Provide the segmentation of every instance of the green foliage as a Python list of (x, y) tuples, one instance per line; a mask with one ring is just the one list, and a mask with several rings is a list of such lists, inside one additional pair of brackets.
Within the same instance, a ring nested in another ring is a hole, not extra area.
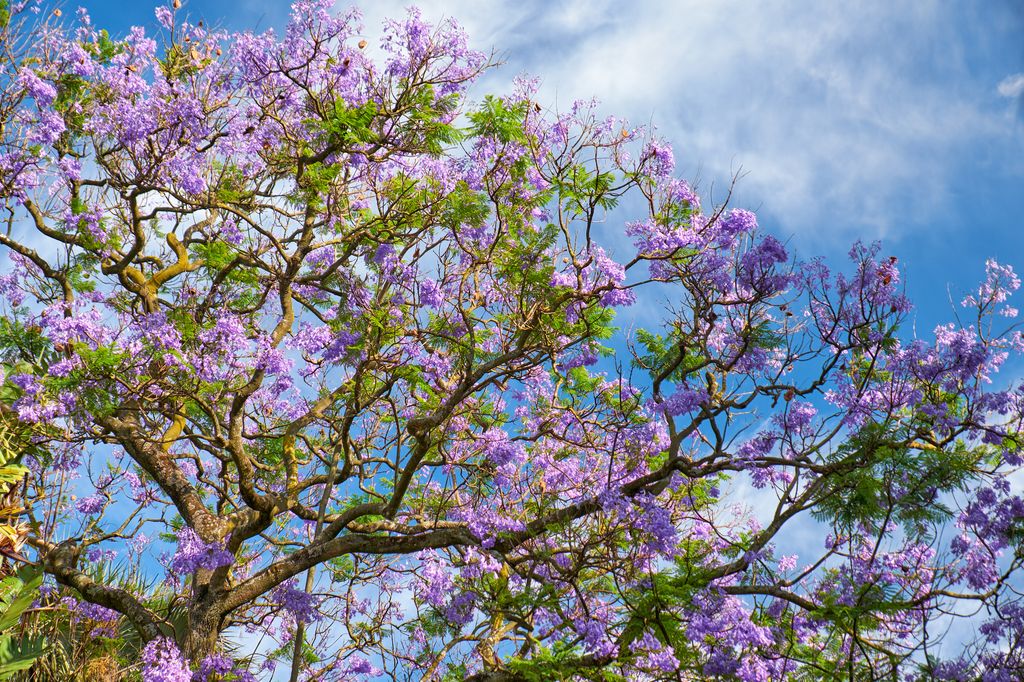
[[(221, 275), (226, 281), (251, 286), (256, 285), (259, 280), (257, 275), (252, 269), (240, 265), (237, 252), (230, 244), (220, 240), (209, 241), (211, 242), (192, 244), (190, 249), (196, 258), (202, 260), (202, 267), (215, 276)], [(244, 300), (249, 301), (248, 296)]]
[(525, 143), (529, 141), (523, 126), (523, 121), (526, 115), (528, 102), (520, 102), (511, 107), (503, 98), (487, 95), (477, 110), (467, 114), (470, 122), (469, 132), (474, 137), (481, 137), (492, 138), (504, 144), (513, 143)]
[(634, 365), (647, 370), (654, 376), (663, 376), (667, 380), (681, 383), (692, 373), (706, 364), (707, 360), (704, 356), (695, 353), (687, 339), (678, 333), (668, 336), (653, 333), (641, 329), (636, 332), (637, 340), (646, 352), (637, 356), (634, 360)]
[(325, 197), (330, 195), (332, 186), (342, 170), (342, 165), (317, 161), (303, 167), (297, 183), (297, 192), (292, 198), (294, 203), (299, 206), (310, 205), (322, 210)]
[(91, 269), (86, 269), (80, 266), (70, 266), (67, 275), (68, 282), (75, 293), (83, 293), (95, 291), (96, 283), (91, 274)]
[(577, 215), (590, 215), (596, 207), (609, 210), (617, 206), (618, 194), (612, 190), (617, 180), (615, 173), (594, 171), (581, 164), (571, 166), (567, 175), (557, 177), (554, 187), (565, 202), (566, 209)]
[(456, 110), (459, 102), (459, 96), (455, 93), (442, 97), (437, 97), (434, 87), (428, 84), (416, 90), (412, 98), (415, 103), (407, 123), (408, 129), (420, 138), (419, 142), (427, 154), (439, 155), (445, 152), (446, 148), (463, 140), (465, 136), (458, 128), (447, 122), (452, 118), (451, 114)]
[(579, 647), (562, 642), (557, 642), (551, 647), (538, 647), (529, 659), (517, 658), (510, 659), (507, 666), (509, 671), (521, 677), (527, 682), (552, 682), (579, 679), (578, 675), (584, 672), (580, 669), (579, 659), (582, 653)]
[(978, 476), (978, 464), (984, 456), (984, 448), (971, 448), (959, 441), (942, 450), (930, 447), (916, 447), (883, 424), (870, 422), (843, 442), (827, 460), (831, 469), (827, 491), (812, 511), (814, 518), (831, 522), (844, 531), (850, 531), (860, 526), (874, 529), (887, 520), (902, 524), (909, 530), (925, 532), (928, 525), (949, 519), (951, 512), (939, 499), (941, 494), (964, 489)]
[(18, 318), (2, 317), (0, 321), (0, 359), (15, 366), (5, 368), (9, 377), (10, 373), (32, 373), (32, 366), (42, 362), (51, 347), (48, 339), (42, 335), (42, 330), (37, 326), (25, 326)]
[(667, 202), (661, 206), (659, 211), (655, 214), (656, 222), (661, 225), (676, 226), (689, 225), (693, 216), (700, 212), (687, 200)]
[(111, 39), (106, 29), (101, 29), (98, 33), (98, 39), (94, 42), (87, 42), (82, 44), (83, 49), (92, 55), (95, 61), (106, 66), (116, 56), (125, 50), (125, 43), (122, 41), (115, 41)]
[(468, 673), (467, 665), (463, 664), (458, 664), (450, 667), (443, 677), (441, 682), (460, 682), (465, 679)]
[(24, 566), (15, 574), (7, 577), (0, 581), (0, 680), (9, 679), (17, 672), (29, 668), (46, 650), (45, 640), (41, 637), (21, 637), (12, 632), (20, 621), (23, 614), (39, 596), (39, 588), (42, 582), (42, 571), (35, 567)]
[[(34, 613), (27, 624), (27, 631), (46, 638), (47, 650), (31, 669), (18, 674), (14, 679), (18, 682), (34, 682), (38, 680), (64, 680), (78, 682), (112, 679), (137, 680), (138, 676), (117, 677), (111, 675), (116, 671), (123, 671), (138, 664), (144, 643), (135, 628), (124, 618), (113, 621), (94, 621), (80, 612), (73, 613), (62, 601), (63, 597), (82, 598), (75, 590), (60, 588), (46, 598), (45, 607)], [(94, 581), (131, 591), (148, 608), (159, 614), (176, 636), (181, 637), (187, 630), (187, 611), (180, 598), (160, 580), (145, 577), (137, 565), (101, 561), (97, 562), (83, 562), (82, 568)]]
[(464, 181), (460, 181), (444, 198), (439, 224), (452, 230), (456, 230), (464, 225), (479, 226), (485, 222), (490, 214), (489, 199), (485, 193), (473, 190)]
[(243, 209), (251, 209), (254, 199), (254, 194), (247, 186), (247, 179), (238, 166), (222, 167), (218, 185), (215, 190), (217, 199), (224, 204), (237, 206)]
[(169, 80), (184, 80), (198, 72), (213, 61), (213, 55), (209, 53), (201, 53), (196, 45), (180, 44), (175, 43), (169, 46), (165, 53), (165, 57), (160, 63), (165, 77)]
[(192, 248), (198, 257), (203, 259), (205, 267), (215, 270), (220, 270), (231, 264), (234, 260), (235, 256), (230, 245), (220, 240), (192, 245)]
[(54, 103), (54, 109), (62, 114), (68, 135), (78, 135), (84, 131), (86, 116), (81, 104), (88, 96), (88, 85), (84, 78), (69, 73), (61, 75), (57, 82), (57, 97)]
[(329, 117), (321, 124), (323, 129), (330, 134), (332, 143), (338, 145), (349, 147), (360, 144), (372, 142), (376, 137), (376, 133), (371, 126), (378, 114), (378, 108), (375, 102), (368, 102), (356, 107), (349, 106), (346, 102), (339, 98), (334, 100), (334, 107)]
[(0, 416), (0, 494), (6, 493), (10, 486), (20, 482), (29, 471), (27, 467), (17, 463), (27, 448), (30, 442), (28, 428), (4, 414)]
[[(705, 216), (631, 149), (639, 137), (579, 112), (543, 122), (533, 101), (487, 97), (457, 128), (460, 94), (440, 95), (466, 73), (434, 50), (406, 78), (366, 65), (365, 104), (347, 103), (314, 72), (345, 57), (324, 53), (313, 29), (310, 58), (294, 70), (278, 59), (260, 85), (232, 58), (202, 74), (216, 48), (204, 39), (166, 46), (157, 65), (136, 51), (125, 75), (132, 92), (35, 60), (44, 78), (57, 79), (56, 111), (68, 128), (47, 154), (37, 145), (42, 178), (60, 178), (51, 160), (78, 158), (87, 177), (59, 185), (32, 213), (54, 259), (26, 277), (27, 304), (0, 320), (2, 371), (29, 374), (42, 384), (39, 405), (73, 394), (73, 411), (49, 424), (21, 424), (10, 407), (23, 393), (10, 381), (0, 389), (0, 522), (22, 512), (7, 504), (29, 471), (17, 462), (28, 452), (42, 465), (27, 485), (40, 558), (51, 540), (78, 558), (158, 525), (165, 543), (190, 523), (206, 541), (229, 539), (236, 565), (177, 577), (181, 595), (95, 561), (44, 562), (66, 584), (66, 567), (134, 595), (193, 658), (223, 629), (269, 620), (267, 592), (299, 573), (400, 599), (428, 552), (437, 552), (451, 568), (452, 593), (474, 596), (465, 624), (414, 596), (415, 614), (406, 622), (382, 625), (368, 608), (335, 612), (349, 639), (321, 655), (300, 636), (269, 656), (312, 663), (353, 650), (391, 657), (385, 637), (445, 639), (420, 657), (440, 667), (476, 647), (486, 667), (502, 666), (522, 680), (622, 680), (639, 656), (633, 646), (650, 634), (672, 648), (686, 679), (699, 677), (709, 656), (734, 646), (722, 630), (690, 628), (697, 610), (741, 601), (756, 624), (771, 626), (826, 678), (863, 677), (830, 639), (883, 628), (887, 616), (909, 610), (907, 586), (878, 581), (855, 587), (853, 604), (828, 591), (849, 575), (837, 569), (839, 543), (797, 579), (776, 560), (783, 523), (806, 510), (851, 535), (903, 524), (918, 540), (950, 516), (942, 496), (970, 486), (982, 466), (1000, 467), (998, 448), (942, 440), (942, 419), (916, 404), (899, 406), (851, 435), (839, 404), (808, 428), (785, 424), (782, 397), (828, 403), (841, 353), (847, 380), (866, 391), (900, 379), (895, 331), (885, 313), (847, 328), (855, 292), (793, 285), (786, 302), (810, 296), (809, 317), (799, 317), (758, 287), (742, 287), (756, 235), (714, 232), (723, 210)], [(628, 290), (652, 284), (680, 312), (661, 329), (637, 331), (636, 373), (567, 366), (576, 352), (610, 357), (616, 319), (595, 247), (607, 236), (590, 230), (631, 189), (644, 198), (637, 252), (624, 245)], [(113, 618), (117, 636), (55, 605), (65, 589), (25, 621), (49, 638), (53, 679), (100, 655), (132, 666), (141, 646), (126, 618)], [(122, 521), (121, 485), (95, 484), (108, 503), (106, 520), (67, 511), (66, 471), (46, 470), (62, 447), (81, 448), (88, 474), (135, 472), (147, 478), (154, 501), (125, 491), (140, 508)], [(62, 299), (65, 281), (77, 292), (101, 290), (96, 313), (116, 343), (51, 342), (25, 319)], [(770, 525), (744, 525), (713, 487), (756, 466), (792, 471)], [(707, 385), (707, 406), (684, 428), (656, 406), (665, 383)], [(607, 608), (614, 653), (599, 661), (573, 629), (582, 613), (605, 617), (590, 605)], [(926, 387), (924, 405), (945, 405), (960, 423), (972, 417), (967, 392)], [(503, 428), (525, 457), (505, 466), (478, 441)], [(12, 631), (38, 581), (18, 578), (0, 625)], [(131, 144), (116, 133), (141, 98), (158, 106)], [(659, 253), (659, 232), (679, 226), (701, 233), (696, 246)], [(763, 429), (779, 446), (752, 464), (738, 447), (750, 432)], [(111, 64), (128, 47), (102, 33), (84, 47), (98, 63)], [(0, 632), (0, 657), (21, 666), (37, 644)], [(232, 123), (254, 117), (277, 132), (252, 145), (239, 143)], [(824, 633), (819, 641), (773, 609), (788, 599)], [(181, 351), (168, 350), (150, 325), (157, 310), (181, 333)], [(232, 214), (247, 225), (243, 246), (216, 236), (216, 224)], [(201, 333), (232, 312), (243, 328), (217, 343)], [(211, 190), (194, 193), (172, 165), (181, 160), (207, 180)], [(327, 511), (328, 533), (294, 534), (317, 508)], [(272, 369), (271, 347), (298, 361), (294, 371)], [(197, 647), (187, 628), (211, 624), (218, 633)], [(0, 526), (0, 552), (21, 537), (14, 523)], [(843, 331), (818, 334), (827, 308)], [(394, 249), (399, 265), (374, 258), (381, 245)], [(307, 257), (317, 249), (334, 249), (335, 263)], [(206, 361), (230, 370), (207, 382)], [(457, 663), (445, 676), (454, 682), (471, 673)], [(342, 331), (357, 340), (337, 358)], [(195, 119), (166, 113), (198, 105)], [(383, 513), (347, 518), (372, 503)], [(744, 648), (782, 650), (752, 639)], [(3, 25), (11, 0), (0, 0)]]

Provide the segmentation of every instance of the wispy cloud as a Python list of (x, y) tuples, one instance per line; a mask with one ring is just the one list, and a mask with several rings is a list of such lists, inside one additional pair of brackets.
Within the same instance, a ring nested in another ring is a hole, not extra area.
[(1004, 97), (1013, 101), (1013, 114), (1024, 119), (1024, 73), (1015, 73), (1004, 78), (997, 86), (997, 92)]
[(1001, 81), (997, 86), (997, 90), (1002, 97), (1012, 98), (1016, 98), (1024, 94), (1024, 73), (1017, 73), (1008, 76)]
[[(481, 89), (507, 89), (510, 79), (523, 70), (542, 77), (547, 101), (565, 107), (571, 99), (597, 97), (609, 113), (626, 116), (636, 123), (657, 123), (660, 133), (675, 142), (682, 171), (722, 185), (741, 167), (746, 173), (737, 200), (761, 209), (781, 232), (800, 234), (803, 244), (906, 233), (947, 210), (949, 190), (963, 152), (1011, 133), (1000, 98), (972, 72), (968, 55), (987, 18), (955, 12), (942, 0), (893, 4), (882, 0), (839, 4), (768, 3), (643, 0), (632, 5), (583, 2), (435, 0), (419, 3), (427, 17), (454, 16), (465, 24), (477, 47), (503, 50), (508, 66), (488, 76)], [(387, 0), (365, 4), (368, 30), (373, 31), (382, 17), (401, 13), (404, 3)], [(1009, 79), (999, 91), (1024, 87)]]

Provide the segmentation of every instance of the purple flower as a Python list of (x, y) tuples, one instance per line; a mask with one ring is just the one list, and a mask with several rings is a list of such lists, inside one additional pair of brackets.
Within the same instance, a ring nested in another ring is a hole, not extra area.
[(43, 145), (50, 145), (55, 143), (66, 130), (66, 126), (63, 117), (57, 112), (50, 110), (44, 110), (39, 113), (39, 117), (37, 123), (31, 130), (29, 136), (29, 141)]
[(142, 652), (142, 682), (191, 682), (192, 676), (188, 663), (175, 643), (167, 637), (159, 637), (150, 641), (144, 648)]
[(155, 9), (155, 15), (158, 22), (165, 28), (169, 30), (173, 28), (173, 14), (170, 8), (164, 6), (160, 6)]
[(116, 558), (118, 554), (117, 550), (107, 549), (92, 548), (86, 551), (86, 559), (90, 562), (96, 562), (111, 561)]
[(217, 653), (208, 656), (201, 661), (196, 671), (191, 678), (192, 682), (216, 682), (229, 679), (235, 682), (256, 682), (256, 678), (244, 668), (237, 666), (231, 658), (223, 654)]
[(102, 622), (116, 621), (121, 618), (121, 614), (116, 611), (100, 605), (82, 601), (84, 602), (78, 602), (75, 608), (78, 613), (90, 620)]
[(142, 551), (148, 544), (150, 540), (144, 533), (140, 533), (135, 535), (130, 542), (131, 549), (137, 553)]
[(85, 515), (95, 515), (101, 511), (107, 498), (100, 494), (95, 494), (78, 500), (75, 506), (77, 511)]
[[(986, 280), (978, 290), (976, 295), (967, 295), (962, 302), (963, 307), (976, 307), (983, 311), (1006, 301), (1011, 294), (1020, 288), (1021, 282), (1011, 266), (1004, 266), (990, 258), (986, 263)], [(1003, 306), (998, 310), (998, 314), (1010, 318), (1017, 317), (1018, 311), (1010, 306)]]
[(256, 360), (256, 367), (263, 370), (270, 376), (286, 374), (291, 371), (293, 365), (293, 361), (285, 356), (282, 350), (270, 346), (269, 340), (265, 337), (261, 337), (258, 343), (258, 348)]
[(341, 668), (341, 672), (351, 675), (363, 675), (372, 677), (376, 677), (382, 675), (382, 671), (374, 666), (367, 660), (363, 658), (351, 658)]
[(132, 320), (132, 332), (131, 339), (143, 339), (155, 349), (171, 351), (180, 351), (182, 341), (181, 334), (173, 323), (169, 320), (164, 312), (159, 311), (154, 313), (147, 314), (136, 317)]
[(233, 564), (234, 556), (218, 543), (204, 543), (193, 529), (186, 527), (177, 532), (178, 548), (168, 565), (172, 576), (182, 576), (191, 574), (200, 569), (212, 570)]
[(474, 592), (462, 592), (453, 598), (444, 611), (445, 617), (452, 623), (460, 627), (469, 623), (472, 619), (475, 608), (476, 596)]
[(436, 308), (440, 307), (443, 303), (444, 299), (440, 286), (432, 279), (426, 278), (420, 285), (420, 302), (424, 305)]
[(810, 424), (817, 413), (817, 409), (808, 402), (793, 400), (787, 404), (786, 410), (784, 414), (776, 415), (774, 419), (775, 423), (782, 428), (790, 432), (798, 433), (802, 431)]
[(632, 290), (619, 288), (615, 288), (602, 295), (600, 301), (602, 305), (609, 307), (623, 307), (631, 305), (636, 301), (636, 297)]
[(24, 300), (25, 294), (22, 288), (18, 272), (11, 272), (8, 274), (0, 275), (0, 296), (6, 297), (13, 307), (21, 306)]
[(421, 580), (417, 594), (418, 599), (439, 609), (445, 602), (453, 583), (452, 576), (445, 570), (445, 566), (436, 556), (424, 553), (419, 556), (422, 566), (420, 573)]
[(654, 140), (649, 143), (645, 150), (645, 156), (649, 159), (651, 175), (660, 178), (665, 178), (671, 175), (675, 168), (675, 161), (673, 151), (670, 145), (661, 140)]
[(663, 412), (669, 416), (678, 416), (689, 413), (707, 402), (707, 392), (703, 389), (692, 389), (685, 387), (678, 387), (676, 392), (667, 398), (660, 401), (651, 401), (651, 408)]
[(289, 341), (287, 345), (292, 348), (295, 348), (309, 354), (314, 354), (323, 351), (332, 341), (334, 334), (330, 327), (323, 325), (314, 327), (308, 323), (303, 322), (298, 330)]
[(318, 619), (320, 615), (318, 609), (320, 601), (316, 596), (305, 591), (295, 588), (295, 580), (290, 580), (276, 587), (272, 593), (272, 598), (299, 623), (307, 623)]
[(642, 495), (635, 499), (641, 513), (634, 519), (634, 523), (637, 528), (650, 535), (650, 539), (646, 542), (647, 548), (669, 558), (675, 554), (678, 541), (678, 532), (673, 522), (671, 512), (659, 505), (656, 500), (648, 495)]
[(491, 428), (481, 436), (484, 442), (483, 453), (490, 461), (499, 467), (509, 463), (521, 463), (525, 457), (525, 453), (520, 445), (512, 441), (504, 430), (497, 428)]
[(783, 244), (769, 234), (743, 254), (740, 260), (740, 266), (736, 275), (738, 283), (743, 287), (750, 290), (766, 293), (774, 293), (783, 290), (791, 280), (788, 276), (780, 273), (776, 270), (777, 265), (787, 261), (788, 255)]
[(643, 636), (630, 645), (630, 651), (643, 654), (639, 662), (639, 666), (658, 672), (671, 673), (678, 669), (679, 661), (675, 656), (671, 647), (660, 643), (650, 632), (645, 632)]
[(226, 242), (233, 245), (237, 245), (241, 244), (244, 238), (236, 220), (230, 217), (221, 225), (220, 236)]
[(749, 211), (742, 209), (733, 209), (720, 223), (720, 232), (727, 240), (731, 240), (741, 233), (752, 234), (758, 227), (756, 215)]
[(573, 624), (577, 634), (582, 640), (586, 651), (598, 657), (609, 656), (613, 654), (617, 648), (615, 644), (607, 634), (605, 623), (595, 618), (577, 618)]
[(325, 362), (338, 362), (344, 359), (348, 355), (350, 347), (359, 342), (360, 336), (356, 334), (345, 331), (340, 331), (334, 338), (327, 349), (323, 358)]
[(19, 72), (17, 81), (19, 85), (23, 87), (28, 95), (35, 99), (37, 105), (41, 108), (49, 107), (53, 102), (57, 95), (57, 91), (54, 86), (40, 79), (38, 75), (32, 70), (28, 68), (22, 68)]

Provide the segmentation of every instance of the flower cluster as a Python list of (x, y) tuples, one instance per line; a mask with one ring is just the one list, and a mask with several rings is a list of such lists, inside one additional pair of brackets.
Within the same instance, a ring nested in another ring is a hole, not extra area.
[(177, 532), (178, 548), (168, 563), (169, 575), (179, 577), (188, 575), (200, 570), (215, 570), (222, 567), (229, 566), (234, 562), (234, 556), (219, 543), (215, 542), (208, 543), (203, 541), (193, 529), (185, 527)]
[(271, 596), (291, 617), (295, 622), (306, 623), (319, 619), (318, 608), (320, 600), (317, 596), (306, 591), (296, 588), (293, 580), (281, 584), (274, 589)]
[(143, 682), (192, 682), (192, 673), (186, 660), (177, 646), (172, 640), (166, 637), (158, 637), (149, 641), (143, 649), (141, 657)]

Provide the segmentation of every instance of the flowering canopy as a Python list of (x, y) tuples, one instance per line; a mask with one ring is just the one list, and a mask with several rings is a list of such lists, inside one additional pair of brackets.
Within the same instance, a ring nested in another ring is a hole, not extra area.
[[(938, 327), (932, 340), (909, 339), (900, 327), (909, 310), (896, 260), (858, 243), (841, 273), (819, 260), (796, 261), (748, 210), (704, 207), (692, 187), (676, 177), (669, 145), (582, 102), (556, 113), (537, 102), (536, 83), (520, 79), (513, 94), (469, 105), (464, 90), (489, 63), (452, 21), (432, 27), (415, 11), (385, 25), (379, 47), (368, 46), (354, 10), (337, 15), (323, 0), (301, 0), (282, 35), (214, 32), (169, 7), (156, 9), (157, 28), (114, 40), (81, 13), (72, 29), (51, 20), (29, 30), (22, 7), (1, 2), (0, 179), (8, 229), (0, 235), (3, 423), (19, 424), (29, 475), (22, 492), (34, 556), (86, 622), (88, 637), (113, 639), (118, 659), (148, 680), (267, 679), (278, 662), (307, 679), (503, 680), (662, 679), (1020, 679), (1024, 607), (1016, 595), (1024, 504), (1009, 476), (1019, 464), (1024, 391), (999, 387), (994, 374), (1024, 340), (999, 322), (1017, 314), (1005, 301), (1020, 283), (1010, 269), (990, 261), (986, 284), (964, 300), (965, 323)], [(663, 319), (627, 332), (615, 327), (615, 314), (639, 299), (669, 309)], [(981, 626), (978, 640), (937, 647), (948, 624), (969, 613)], [(824, 542), (796, 547), (789, 531), (796, 523), (820, 529)], [(757, 509), (736, 504), (735, 489), (744, 485), (761, 500)], [(616, 205), (624, 198), (644, 212), (620, 225)], [(130, 565), (157, 581), (129, 581), (113, 567)]]

